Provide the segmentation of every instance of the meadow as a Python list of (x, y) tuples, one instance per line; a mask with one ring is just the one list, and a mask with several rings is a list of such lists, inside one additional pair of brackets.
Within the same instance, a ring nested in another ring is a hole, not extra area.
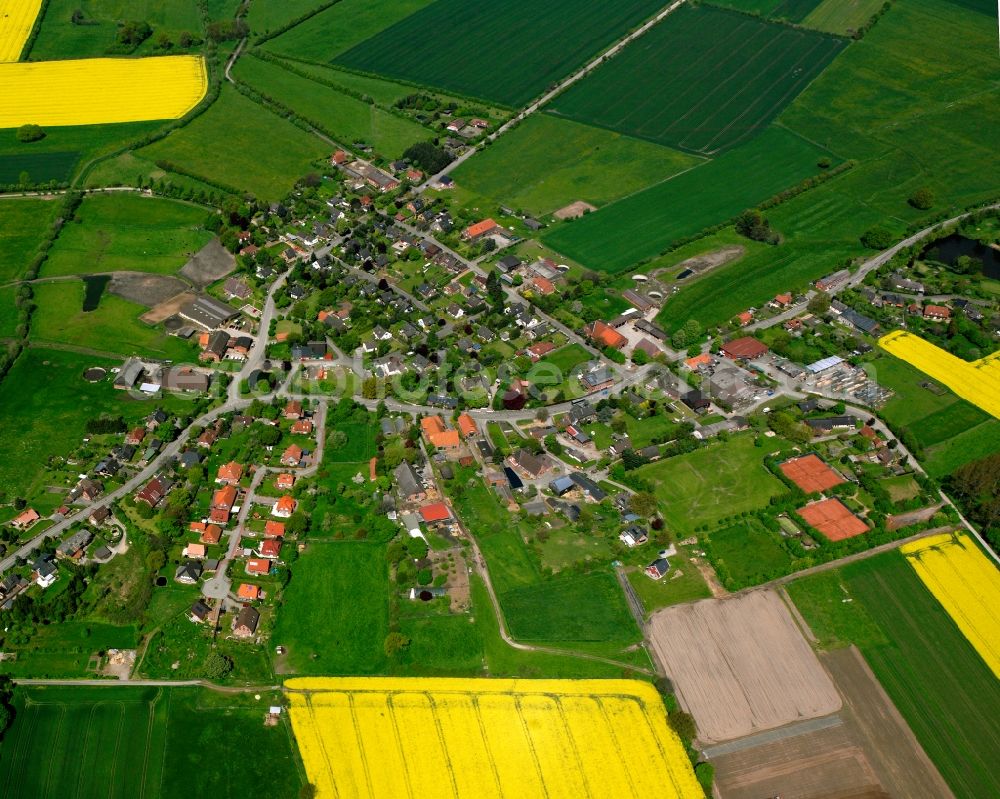
[(558, 97), (551, 106), (554, 113), (683, 150), (708, 155), (724, 151), (758, 135), (780, 111), (831, 62), (846, 44), (846, 40), (771, 22), (703, 4), (696, 7), (682, 6), (631, 46)]
[(551, 227), (541, 236), (545, 244), (590, 268), (606, 272), (616, 272), (660, 253), (676, 241), (698, 233), (707, 227), (722, 222), (821, 171), (817, 164), (827, 154), (794, 134), (779, 128), (771, 128), (747, 144), (581, 218)]
[(469, 190), (530, 214), (545, 215), (578, 200), (600, 207), (697, 165), (697, 159), (689, 155), (614, 132), (545, 114), (535, 114), (451, 173), (458, 183)]
[[(188, 125), (149, 146), (137, 151), (139, 155), (155, 161), (167, 161), (197, 176), (234, 188), (247, 190), (264, 199), (277, 199), (285, 195), (297, 180), (309, 171), (312, 160), (329, 155), (329, 147), (322, 141), (297, 127), (290, 122), (269, 112), (226, 85), (216, 102), (205, 112)], [(272, 146), (275, 141), (282, 142), (280, 147)]]
[(857, 645), (878, 679), (958, 799), (973, 799), (1000, 794), (1000, 775), (994, 766), (1000, 756), (1000, 739), (994, 722), (1000, 710), (1000, 682), (897, 550), (864, 560), (835, 571), (804, 578), (789, 585), (790, 595), (815, 634), (827, 645)]
[(15, 305), (16, 300), (17, 286), (13, 285), (0, 286), (0, 339), (15, 337), (19, 313)]
[(784, 442), (768, 439), (763, 447), (755, 447), (753, 434), (734, 436), (728, 442), (712, 444), (687, 454), (673, 457), (640, 467), (634, 474), (650, 482), (659, 501), (668, 528), (680, 536), (689, 535), (726, 517), (765, 506), (771, 497), (784, 493), (784, 485), (766, 470), (763, 464), (764, 455), (782, 448)]
[(611, 5), (601, 0), (554, 0), (543, 5), (526, 0), (492, 1), (470, 6), (462, 0), (438, 0), (334, 58), (335, 64), (483, 99), (518, 108), (582, 64), (661, 8), (656, 0), (626, 0)]
[(0, 201), (0, 284), (15, 280), (22, 276), (38, 247), (49, 232), (49, 227), (59, 207), (59, 202), (30, 198)]
[[(264, 47), (272, 52), (298, 59), (320, 62), (325, 62), (430, 4), (433, 0), (341, 0), (336, 4), (265, 43)], [(257, 4), (257, 8), (251, 8), (250, 21), (256, 33), (261, 26), (275, 23), (265, 21), (264, 17), (274, 18), (284, 12), (267, 10), (267, 4)], [(296, 0), (298, 6), (306, 0)]]
[(74, 221), (63, 228), (42, 269), (41, 276), (46, 277), (128, 271), (173, 275), (184, 265), (189, 258), (211, 240), (212, 235), (202, 227), (209, 214), (207, 209), (170, 200), (148, 197), (130, 193), (88, 195), (76, 211)]
[(814, 7), (800, 22), (808, 27), (823, 31), (844, 34), (851, 34), (869, 21), (871, 17), (881, 9), (884, 0), (822, 0), (818, 3), (812, 2)]
[(385, 670), (387, 660), (383, 648), (383, 641), (388, 632), (389, 575), (384, 546), (363, 542), (312, 542), (294, 564), (291, 581), (284, 591), (283, 600), (271, 642), (287, 648), (283, 666), (279, 663), (275, 669), (292, 674), (374, 674)]
[[(395, 796), (417, 795), (494, 797), (509, 796), (662, 796), (666, 799), (695, 799), (703, 795), (681, 741), (669, 727), (663, 701), (650, 684), (630, 681), (491, 680), (378, 678), (326, 679), (289, 680), (292, 723), (309, 778), (321, 799), (346, 795)], [(372, 751), (379, 752), (378, 768), (370, 765)], [(628, 738), (627, 753), (617, 742)]]
[(779, 534), (765, 528), (762, 522), (757, 519), (751, 519), (711, 532), (703, 542), (710, 561), (728, 590), (735, 590), (763, 583), (787, 573), (791, 570), (793, 558), (783, 544)]
[(135, 355), (180, 361), (192, 358), (195, 353), (191, 345), (179, 338), (167, 335), (162, 329), (149, 326), (139, 320), (139, 316), (145, 312), (145, 307), (105, 292), (97, 308), (91, 311), (83, 311), (85, 288), (83, 281), (70, 281), (35, 284), (34, 299), (38, 306), (33, 316), (30, 337), (32, 344), (44, 346), (48, 344), (65, 345), (125, 356)]
[[(276, 704), (281, 694), (273, 691), (256, 703), (248, 696), (227, 696), (190, 688), (132, 688), (109, 685), (105, 687), (34, 687), (18, 689), (15, 695), (16, 719), (0, 752), (0, 797), (7, 799), (52, 799), (69, 796), (85, 799), (181, 799), (192, 796), (225, 795), (230, 789), (250, 793), (263, 783), (277, 795), (295, 796), (301, 783), (292, 759), (292, 742), (287, 726), (265, 728), (260, 721), (267, 701)], [(211, 769), (205, 766), (206, 748), (235, 734), (247, 751), (269, 751), (269, 758), (214, 758)]]
[(233, 74), (262, 94), (275, 99), (301, 116), (320, 125), (337, 139), (347, 143), (362, 141), (370, 145), (383, 156), (392, 158), (399, 157), (411, 145), (427, 139), (432, 135), (430, 131), (417, 123), (396, 115), (327, 86), (292, 73), (271, 62), (251, 57), (240, 59)]

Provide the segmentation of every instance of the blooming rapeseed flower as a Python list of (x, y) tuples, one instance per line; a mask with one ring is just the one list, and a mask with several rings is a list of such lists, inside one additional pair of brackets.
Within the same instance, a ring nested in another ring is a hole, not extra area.
[(902, 546), (901, 550), (926, 586), (945, 609), (995, 674), (1000, 676), (1000, 572), (967, 535), (944, 534), (927, 538)]
[(42, 4), (42, 0), (0, 0), (0, 62), (12, 62), (18, 60), (31, 31)]
[(703, 794), (678, 736), (668, 727), (662, 699), (651, 685), (632, 681), (511, 680), (415, 678), (300, 678), (285, 682), (291, 698), (291, 721), (309, 778), (318, 790), (317, 797), (467, 797), (478, 799), (506, 796), (603, 797), (638, 796), (671, 799), (702, 799)]

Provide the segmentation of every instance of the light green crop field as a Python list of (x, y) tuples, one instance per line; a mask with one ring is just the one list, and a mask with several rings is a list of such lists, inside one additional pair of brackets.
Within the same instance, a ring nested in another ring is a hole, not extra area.
[[(280, 693), (272, 691), (255, 703), (251, 695), (228, 696), (191, 688), (130, 688), (111, 685), (104, 687), (29, 687), (15, 693), (16, 718), (0, 750), (0, 796), (4, 799), (59, 799), (70, 796), (80, 799), (181, 799), (194, 796), (228, 795), (229, 790), (248, 796), (264, 785), (277, 796), (295, 796), (301, 783), (292, 758), (293, 746), (287, 726), (264, 727), (265, 702), (278, 705)], [(209, 769), (204, 762), (205, 748), (235, 735), (246, 751), (267, 752), (268, 756), (242, 759), (220, 758)]]
[(253, 34), (263, 34), (287, 24), (325, 4), (324, 0), (282, 0), (278, 2), (269, 2), (251, 3), (246, 18)]
[(23, 275), (28, 264), (32, 259), (37, 249), (49, 231), (49, 227), (59, 208), (59, 201), (29, 198), (13, 199), (0, 202), (0, 284), (17, 279)]
[(538, 215), (548, 214), (578, 200), (600, 207), (672, 176), (699, 163), (694, 156), (617, 133), (545, 114), (535, 114), (451, 173), (458, 183), (472, 191), (514, 208)]
[(346, 143), (361, 141), (373, 146), (377, 152), (387, 157), (399, 157), (410, 145), (432, 138), (432, 132), (420, 125), (320, 83), (301, 77), (270, 62), (249, 57), (239, 60), (233, 74), (264, 95), (273, 98), (293, 110), (300, 116), (316, 123)]
[(1000, 709), (1000, 682), (898, 551), (892, 551), (839, 569), (798, 580), (789, 586), (789, 594), (821, 643), (826, 646), (856, 644), (884, 688), (958, 799), (973, 799), (1000, 794), (1000, 775), (994, 765), (1000, 758), (1000, 743), (995, 722)]
[(829, 155), (798, 136), (779, 128), (770, 128), (751, 142), (582, 218), (553, 226), (543, 236), (544, 243), (590, 268), (610, 272), (620, 271), (642, 260), (657, 255), (674, 241), (695, 234), (712, 225), (732, 217), (796, 183), (821, 171), (817, 163)]
[(161, 329), (148, 326), (137, 318), (148, 309), (104, 291), (97, 309), (83, 312), (85, 289), (83, 281), (72, 280), (36, 284), (33, 291), (38, 307), (33, 316), (30, 334), (31, 343), (42, 345), (55, 344), (86, 348), (107, 354), (136, 355), (163, 359), (186, 360), (196, 353), (189, 344), (178, 338), (169, 336)]
[(863, 25), (882, 7), (884, 0), (821, 0), (801, 22), (805, 25), (814, 29), (836, 33), (849, 34), (856, 30)]
[[(161, 33), (166, 34), (175, 45), (181, 32), (187, 32), (198, 38), (202, 38), (203, 28), (196, 0), (92, 0), (82, 3), (77, 0), (49, 0), (39, 34), (32, 47), (30, 57), (35, 61), (104, 56), (115, 43), (118, 23), (125, 20), (146, 21), (153, 30), (153, 35), (139, 46), (134, 55), (159, 54), (154, 42)], [(73, 24), (72, 15), (78, 9), (83, 11), (86, 24)]]
[(170, 200), (128, 193), (88, 195), (80, 205), (72, 222), (64, 227), (42, 268), (41, 277), (128, 271), (175, 274), (193, 254), (210, 241), (213, 236), (202, 226), (210, 213), (207, 209)]
[(739, 435), (723, 443), (712, 444), (687, 454), (669, 458), (635, 469), (636, 476), (651, 482), (669, 529), (680, 535), (689, 535), (704, 525), (713, 525), (723, 518), (765, 506), (772, 497), (785, 493), (784, 485), (763, 466), (764, 455), (782, 448), (783, 443), (769, 438), (764, 447), (754, 447), (754, 435)]
[(318, 138), (264, 109), (228, 86), (224, 86), (219, 99), (205, 112), (188, 125), (149, 146), (138, 151), (139, 155), (154, 161), (166, 160), (195, 175), (238, 189), (248, 190), (265, 199), (276, 199), (285, 195), (297, 180), (309, 171), (313, 160), (329, 154), (329, 146)]
[[(326, 62), (391, 25), (430, 4), (433, 0), (342, 0), (336, 4), (266, 43), (263, 47), (277, 54), (317, 62)], [(258, 10), (258, 18), (265, 13), (272, 17), (275, 12), (265, 12)]]

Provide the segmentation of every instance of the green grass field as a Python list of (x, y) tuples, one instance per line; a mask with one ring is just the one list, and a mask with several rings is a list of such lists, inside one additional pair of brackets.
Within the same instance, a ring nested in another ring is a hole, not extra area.
[(207, 209), (170, 200), (125, 193), (86, 196), (78, 209), (74, 221), (63, 228), (42, 269), (41, 277), (126, 271), (174, 274), (185, 264), (189, 257), (211, 240), (212, 235), (202, 227), (209, 214)]
[(9, 286), (0, 287), (0, 339), (15, 337), (18, 318), (18, 311), (15, 305), (16, 286), (11, 285)]
[[(433, 0), (342, 0), (331, 7), (266, 43), (265, 48), (275, 53), (295, 58), (321, 62), (326, 62), (402, 19), (430, 4)], [(258, 20), (263, 16), (275, 17), (285, 12), (260, 9), (252, 10), (250, 18), (253, 25), (255, 12)], [(305, 0), (296, 0), (296, 5), (300, 5)]]
[(807, 26), (818, 30), (844, 34), (852, 33), (863, 25), (882, 7), (884, 0), (823, 0), (818, 3), (813, 3), (814, 7), (800, 22)]
[(766, 529), (758, 519), (752, 519), (712, 532), (704, 543), (709, 559), (720, 575), (725, 574), (728, 579), (723, 580), (727, 589), (734, 590), (760, 584), (789, 572), (793, 558), (783, 545), (779, 534)]
[(417, 123), (393, 114), (322, 84), (302, 77), (265, 60), (250, 57), (239, 60), (234, 72), (237, 78), (246, 82), (262, 94), (274, 98), (303, 117), (321, 125), (338, 139), (348, 143), (360, 141), (374, 147), (376, 151), (386, 157), (399, 157), (411, 145), (428, 139), (432, 135), (430, 131)]
[(287, 24), (324, 4), (324, 0), (284, 0), (280, 3), (268, 2), (251, 4), (246, 17), (251, 29), (254, 34), (263, 34)]
[(190, 124), (138, 152), (140, 156), (155, 161), (164, 160), (175, 164), (194, 174), (235, 188), (248, 190), (265, 199), (277, 199), (285, 195), (297, 180), (309, 171), (313, 160), (329, 154), (329, 148), (323, 141), (307, 133), (286, 120), (268, 112), (227, 85), (216, 102)]
[(452, 175), (462, 186), (509, 206), (543, 216), (579, 199), (600, 207), (669, 177), (699, 163), (692, 156), (613, 132), (544, 114), (535, 114), (454, 171)]
[(857, 644), (880, 682), (958, 799), (977, 799), (1000, 794), (1000, 774), (994, 766), (1000, 757), (1000, 741), (995, 722), (1000, 709), (1000, 683), (897, 550), (856, 563), (836, 571), (809, 577), (791, 584), (788, 592), (819, 639), (827, 646)]
[(699, 571), (690, 563), (681, 563), (675, 558), (672, 563), (672, 569), (666, 577), (658, 581), (651, 580), (641, 569), (636, 569), (628, 573), (628, 579), (642, 603), (647, 615), (661, 608), (676, 604), (689, 602), (710, 597), (711, 593)]
[(661, 4), (652, 0), (624, 0), (611, 6), (598, 0), (555, 0), (543, 5), (527, 0), (491, 1), (470, 6), (462, 0), (438, 0), (336, 57), (334, 62), (354, 69), (423, 84), (515, 107), (522, 106), (659, 9)]
[(48, 231), (55, 214), (59, 209), (59, 201), (42, 200), (30, 198), (0, 201), (0, 284), (17, 279), (22, 275)]
[(764, 506), (770, 498), (784, 492), (784, 485), (766, 470), (763, 464), (764, 455), (782, 448), (783, 442), (768, 439), (764, 447), (755, 447), (753, 434), (734, 436), (727, 442), (710, 445), (687, 454), (666, 459), (641, 467), (635, 471), (637, 476), (652, 483), (669, 529), (680, 535), (690, 535), (700, 527), (717, 523), (720, 519)]
[[(203, 28), (196, 0), (90, 0), (82, 4), (77, 0), (49, 0), (41, 27), (30, 53), (31, 60), (37, 61), (76, 58), (90, 58), (105, 55), (115, 43), (118, 22), (125, 20), (144, 20), (153, 28), (153, 35), (139, 46), (134, 55), (160, 54), (155, 48), (155, 40), (163, 32), (176, 44), (181, 33), (187, 32), (201, 39)], [(71, 17), (76, 9), (83, 9), (87, 24), (73, 24)]]
[[(165, 799), (217, 795), (250, 795), (264, 785), (276, 796), (295, 796), (301, 783), (293, 760), (291, 735), (284, 724), (269, 728), (262, 725), (267, 702), (278, 704), (280, 693), (271, 691), (257, 703), (251, 695), (227, 696), (190, 688), (160, 689), (111, 686), (103, 687), (34, 687), (19, 689), (15, 695), (16, 719), (0, 751), (0, 797), (6, 799)], [(268, 752), (268, 757), (232, 758), (218, 757), (206, 762), (216, 744), (234, 736), (247, 751)]]
[(38, 307), (33, 316), (30, 338), (34, 345), (58, 344), (92, 349), (101, 352), (125, 356), (136, 355), (165, 359), (180, 360), (190, 359), (194, 354), (192, 346), (181, 339), (167, 335), (162, 329), (148, 326), (137, 318), (146, 311), (145, 307), (105, 292), (95, 310), (87, 312), (82, 310), (85, 289), (82, 280), (35, 284), (34, 295)]
[(697, 167), (610, 205), (596, 213), (552, 227), (543, 236), (543, 241), (554, 249), (594, 269), (611, 272), (620, 271), (641, 260), (655, 256), (677, 240), (697, 233), (707, 227), (727, 219), (820, 171), (816, 163), (826, 154), (806, 141), (784, 130), (772, 128), (745, 145)]
[(285, 664), (276, 663), (276, 669), (291, 674), (314, 675), (370, 674), (383, 672), (387, 663), (382, 643), (388, 632), (388, 569), (384, 547), (366, 543), (329, 543), (313, 542), (292, 567), (292, 579), (287, 587), (272, 638), (273, 644), (285, 646), (288, 650)]
[(560, 115), (688, 151), (710, 154), (726, 150), (754, 137), (825, 68), (846, 45), (846, 40), (791, 27), (710, 6), (683, 6), (613, 59), (555, 99), (551, 109)]
[(610, 569), (605, 572), (595, 573), (580, 577), (566, 577), (548, 581), (531, 587), (503, 593), (499, 598), (511, 634), (515, 639), (528, 641), (615, 642), (631, 643), (640, 638), (623, 593)]

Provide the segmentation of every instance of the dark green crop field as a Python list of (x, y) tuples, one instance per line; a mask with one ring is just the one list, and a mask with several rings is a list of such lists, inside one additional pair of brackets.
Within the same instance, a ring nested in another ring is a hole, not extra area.
[(697, 233), (707, 227), (724, 220), (819, 172), (818, 160), (829, 155), (786, 130), (773, 127), (748, 144), (582, 218), (553, 227), (542, 239), (555, 250), (594, 269), (612, 272), (621, 270), (643, 259), (657, 255), (675, 241)]
[(693, 152), (710, 154), (731, 148), (759, 133), (846, 46), (846, 40), (708, 6), (683, 6), (629, 47), (557, 99), (551, 108), (560, 115)]
[(352, 69), (401, 79), (519, 108), (541, 93), (659, 10), (663, 4), (657, 0), (551, 0), (543, 4), (532, 0), (481, 0), (473, 5), (463, 0), (438, 0), (333, 59), (336, 63)]
[[(52, 181), (62, 182), (68, 180), (79, 157), (79, 152), (65, 151), (63, 152), (31, 153), (0, 155), (0, 185), (24, 183), (30, 185)], [(28, 177), (28, 181), (21, 181), (25, 173)]]
[(840, 569), (805, 578), (788, 586), (790, 595), (822, 644), (830, 646), (857, 645), (875, 674), (958, 799), (974, 799), (1000, 795), (1000, 773), (995, 766), (1000, 760), (1000, 733), (995, 722), (1000, 710), (1000, 682), (897, 550)]

